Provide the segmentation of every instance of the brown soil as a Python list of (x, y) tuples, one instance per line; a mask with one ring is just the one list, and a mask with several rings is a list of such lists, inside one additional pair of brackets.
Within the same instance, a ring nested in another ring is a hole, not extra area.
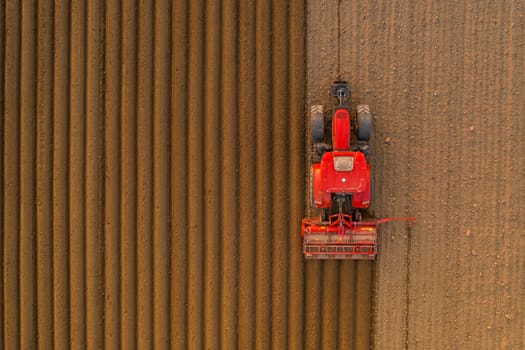
[[(0, 2), (0, 173), (0, 263), (0, 349), (50, 348), (263, 349), (368, 349), (524, 348), (525, 208), (524, 7), (519, 0), (466, 5), (461, 1), (439, 4), (434, 1), (240, 1), (95, 1), (56, 1)], [(375, 214), (383, 217), (411, 215), (418, 219), (412, 229), (398, 223), (382, 225), (380, 253), (377, 262), (303, 261), (299, 223), (306, 210), (307, 130), (305, 107), (315, 103), (330, 104), (329, 87), (339, 72), (352, 86), (354, 104), (368, 103), (374, 115), (373, 156)]]
[[(426, 349), (516, 349), (524, 347), (524, 279), (525, 221), (521, 213), (525, 210), (524, 137), (524, 8), (521, 2), (466, 4), (460, 1), (440, 4), (433, 2), (322, 1), (310, 3), (308, 14), (308, 103), (331, 104), (328, 88), (338, 73), (351, 84), (354, 104), (368, 103), (375, 117), (373, 141), (374, 210), (379, 217), (412, 216), (418, 218), (412, 229), (400, 224), (386, 224), (380, 228), (381, 243), (372, 285), (369, 278), (353, 279), (355, 286), (333, 278), (353, 263), (323, 264), (322, 273), (323, 285), (331, 283), (348, 286), (339, 295), (349, 295), (355, 302), (345, 302), (331, 308), (341, 314), (354, 313), (354, 322), (367, 322), (369, 310), (356, 311), (360, 294), (351, 293), (357, 288), (368, 295), (373, 293), (373, 346), (379, 349), (421, 348)], [(307, 282), (317, 274), (316, 267), (307, 263)], [(354, 328), (354, 337), (368, 339), (368, 333)], [(323, 299), (326, 294), (315, 290)]]

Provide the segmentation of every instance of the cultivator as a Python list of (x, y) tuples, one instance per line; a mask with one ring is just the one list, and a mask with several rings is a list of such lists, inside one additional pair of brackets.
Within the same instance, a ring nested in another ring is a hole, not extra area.
[(377, 225), (383, 223), (391, 221), (414, 220), (411, 218), (391, 218), (361, 221), (356, 221), (352, 220), (352, 216), (347, 214), (338, 214), (330, 216), (328, 221), (320, 221), (319, 218), (306, 218), (302, 220), (303, 252), (306, 259), (334, 259), (357, 260), (373, 260), (377, 253)]

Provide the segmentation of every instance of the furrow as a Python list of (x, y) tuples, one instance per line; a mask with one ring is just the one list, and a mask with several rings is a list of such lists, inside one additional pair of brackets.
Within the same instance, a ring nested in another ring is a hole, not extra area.
[(168, 349), (170, 344), (170, 313), (169, 306), (171, 302), (169, 281), (171, 272), (170, 251), (172, 224), (170, 217), (171, 204), (170, 187), (171, 170), (170, 153), (171, 136), (170, 127), (170, 112), (171, 102), (170, 98), (171, 72), (170, 20), (172, 15), (172, 5), (167, 0), (154, 2), (154, 33), (153, 114), (153, 248), (153, 349)]
[(353, 264), (353, 262), (343, 261), (345, 262), (333, 261), (323, 261), (321, 270), (322, 280), (320, 288), (321, 312), (319, 316), (321, 321), (320, 330), (320, 340), (322, 349), (334, 349), (337, 347), (338, 333), (338, 326), (337, 324), (338, 320), (340, 289), (339, 291), (338, 269), (341, 264)]
[(36, 264), (37, 286), (37, 297), (36, 304), (38, 305), (37, 318), (38, 345), (42, 348), (53, 348), (53, 255), (53, 137), (53, 52), (52, 48), (53, 38), (53, 4), (44, 2), (38, 4), (38, 24), (37, 81), (36, 85), (37, 99), (37, 109), (36, 113), (37, 118), (36, 173), (36, 196), (37, 210), (36, 214), (37, 228), (36, 244), (37, 254)]
[(154, 59), (153, 55), (154, 31), (153, 21), (154, 13), (153, 1), (140, 1), (138, 8), (138, 51), (137, 64), (138, 68), (137, 77), (137, 179), (137, 266), (137, 348), (153, 348), (153, 342), (153, 198), (153, 124), (155, 117), (153, 113), (153, 92), (154, 88), (153, 75), (154, 69), (153, 65)]
[[(0, 6), (0, 42), (4, 45), (0, 45), (0, 111), (1, 115), (0, 120), (0, 229), (5, 235), (4, 216), (5, 198), (4, 159), (5, 161), (4, 148), (6, 108), (5, 101), (5, 85), (6, 67), (5, 63), (6, 53), (6, 32), (5, 28), (6, 24), (5, 12), (6, 8), (5, 6)], [(3, 266), (4, 262), (4, 238), (0, 236), (0, 262), (2, 265), (0, 268), (0, 279), (3, 283), (0, 287), (0, 324), (3, 324), (0, 328), (0, 347), (5, 347), (5, 330), (4, 325), (6, 324), (5, 320), (4, 295), (4, 270)]]
[(256, 301), (255, 318), (255, 343), (256, 349), (271, 349), (271, 323), (272, 319), (271, 306), (268, 302), (271, 298), (272, 244), (272, 234), (274, 226), (272, 220), (272, 177), (266, 174), (272, 174), (273, 168), (272, 160), (273, 136), (271, 128), (272, 110), (272, 102), (271, 87), (273, 82), (271, 78), (272, 67), (271, 60), (272, 37), (271, 32), (271, 2), (259, 0), (256, 5), (256, 36), (255, 40), (256, 46), (256, 74), (255, 78), (256, 92), (255, 110), (256, 116), (256, 133), (255, 137), (256, 145), (256, 215), (255, 219), (256, 241), (255, 271), (256, 279), (256, 286), (255, 297)]
[(104, 92), (104, 81), (100, 69), (103, 65), (103, 50), (104, 44), (103, 23), (104, 11), (102, 2), (90, 1), (87, 8), (87, 34), (86, 63), (87, 67), (86, 78), (86, 157), (85, 189), (86, 203), (86, 238), (85, 242), (86, 260), (86, 298), (87, 348), (102, 348), (104, 343), (104, 301), (102, 292), (104, 287), (103, 241), (104, 190), (103, 186), (104, 172), (103, 158), (104, 146), (103, 142), (104, 128), (104, 106), (102, 97)]
[(36, 20), (37, 9), (36, 4), (24, 2), (22, 6), (21, 49), (21, 88), (20, 93), (22, 98), (20, 102), (20, 233), (20, 314), (21, 348), (34, 348), (37, 344), (37, 320), (36, 315), (33, 311), (37, 303), (36, 286), (36, 238), (35, 233), (37, 228), (35, 203), (36, 197), (36, 121), (35, 117), (36, 109), (36, 89), (34, 89), (37, 65), (36, 30), (37, 25)]
[(340, 264), (338, 275), (338, 280), (339, 282), (337, 296), (338, 302), (337, 323), (338, 327), (337, 332), (337, 348), (342, 349), (354, 349), (356, 333), (354, 330), (356, 329), (356, 301), (357, 297), (356, 290), (356, 268), (357, 264), (354, 262)]
[(204, 34), (204, 24), (207, 17), (204, 10), (204, 1), (191, 1), (189, 11), (189, 63), (188, 71), (189, 80), (187, 85), (188, 91), (188, 121), (187, 128), (188, 142), (186, 150), (188, 159), (188, 238), (187, 242), (188, 256), (187, 262), (188, 266), (188, 322), (186, 328), (190, 348), (203, 348), (203, 321), (204, 281), (203, 276), (204, 266), (204, 224), (202, 219), (204, 214), (204, 185), (203, 172), (204, 168), (203, 125), (204, 121), (202, 100), (204, 93), (203, 85), (204, 73), (204, 43), (201, 39)]
[(70, 241), (69, 261), (70, 267), (70, 290), (71, 302), (70, 306), (71, 330), (71, 348), (83, 347), (86, 343), (86, 252), (85, 248), (86, 234), (86, 188), (85, 184), (86, 164), (85, 160), (86, 152), (86, 46), (86, 12), (85, 3), (77, 2), (72, 2), (70, 10), (71, 21), (70, 40), (71, 77), (70, 84), (70, 125), (69, 136), (70, 140), (69, 161), (69, 181)]
[(121, 43), (122, 34), (121, 9), (121, 3), (116, 0), (107, 4), (105, 11), (106, 21), (105, 25), (104, 58), (105, 75), (104, 108), (105, 113), (104, 126), (104, 270), (104, 348), (121, 348), (121, 343), (121, 276), (122, 266), (121, 259), (122, 253), (120, 244), (122, 232), (121, 209), (122, 169), (121, 162), (122, 158), (121, 111), (122, 106), (120, 90), (122, 75), (122, 68), (120, 64), (122, 48)]
[(69, 3), (61, 2), (56, 2), (54, 20), (54, 49), (53, 84), (54, 88), (53, 97), (53, 171), (52, 175), (53, 201), (53, 248), (53, 322), (54, 344), (55, 348), (69, 348), (71, 341), (71, 313), (70, 268), (69, 262), (70, 258), (70, 213), (69, 209), (70, 197), (70, 174), (69, 157), (71, 144), (70, 139), (70, 84), (71, 79), (70, 42), (69, 36), (70, 30), (70, 8)]
[(237, 347), (241, 349), (255, 349), (256, 300), (254, 297), (256, 293), (256, 269), (255, 265), (257, 232), (256, 217), (257, 213), (256, 200), (256, 162), (254, 158), (256, 154), (256, 119), (257, 115), (256, 102), (256, 72), (252, 67), (256, 67), (256, 33), (254, 25), (255, 19), (255, 1), (242, 1), (239, 8), (239, 61), (244, 63), (238, 69), (238, 87), (244, 82), (247, 83), (238, 91), (239, 139), (239, 183), (239, 228), (238, 232), (239, 244), (239, 282), (238, 309), (239, 313), (238, 320), (239, 330)]
[(2, 327), (3, 339), (3, 347), (17, 349), (21, 347), (20, 316), (20, 199), (20, 190), (21, 184), (20, 175), (20, 120), (21, 84), (20, 79), (21, 69), (20, 65), (21, 51), (21, 7), (19, 3), (14, 2), (5, 4), (5, 62), (3, 67), (5, 80), (3, 82), (5, 110), (3, 116), (3, 172), (4, 198), (2, 226), (3, 233), (2, 255), (3, 321)]
[(205, 211), (204, 216), (205, 228), (205, 264), (204, 277), (205, 281), (204, 310), (204, 347), (208, 349), (220, 349), (220, 335), (221, 329), (220, 316), (221, 302), (220, 298), (221, 288), (221, 234), (222, 230), (221, 223), (221, 177), (219, 169), (221, 169), (221, 127), (221, 98), (217, 91), (223, 91), (221, 84), (221, 9), (218, 3), (208, 2), (206, 6), (205, 53), (205, 76), (204, 111), (205, 115), (204, 126), (205, 139), (203, 140), (205, 151), (204, 159), (205, 163), (204, 173), (205, 181)]
[(322, 282), (322, 278), (321, 274), (323, 273), (321, 262), (316, 261), (306, 262), (306, 268), (305, 285), (308, 286), (305, 293), (305, 312), (304, 310), (305, 324), (304, 348), (309, 349), (321, 349), (321, 336), (319, 336), (321, 328), (321, 319), (323, 310), (321, 304)]
[(356, 277), (354, 297), (354, 313), (356, 316), (354, 322), (354, 349), (369, 349), (371, 337), (370, 336), (371, 331), (370, 316), (372, 308), (371, 301), (371, 288), (372, 284), (373, 262), (369, 261), (357, 261), (355, 269), (355, 275)]
[(268, 122), (268, 127), (272, 128), (273, 135), (272, 154), (272, 212), (267, 218), (272, 221), (273, 229), (271, 250), (272, 254), (271, 280), (272, 292), (271, 298), (272, 318), (271, 326), (272, 342), (272, 348), (286, 348), (287, 334), (287, 313), (283, 312), (286, 308), (288, 301), (286, 290), (288, 283), (287, 279), (288, 261), (288, 249), (290, 238), (288, 231), (289, 211), (289, 189), (288, 176), (289, 154), (286, 150), (289, 139), (289, 98), (288, 94), (289, 78), (288, 56), (289, 30), (287, 17), (289, 3), (276, 0), (272, 4), (272, 33), (280, 33), (272, 37), (272, 98), (272, 115)]
[(239, 167), (237, 163), (237, 154), (239, 145), (238, 134), (238, 32), (238, 6), (236, 1), (224, 1), (222, 9), (221, 54), (220, 68), (221, 76), (221, 93), (220, 113), (221, 121), (220, 125), (221, 149), (220, 175), (221, 203), (221, 289), (220, 294), (221, 298), (220, 321), (221, 328), (220, 343), (221, 348), (233, 348), (237, 342), (238, 334), (237, 316), (238, 312), (237, 305), (238, 295), (238, 261), (239, 253), (238, 242), (239, 238), (238, 229), (239, 220), (238, 209), (238, 185)]
[(120, 222), (121, 226), (120, 237), (120, 262), (121, 266), (120, 277), (121, 292), (120, 297), (120, 334), (121, 348), (133, 348), (137, 342), (137, 296), (138, 292), (137, 283), (137, 217), (138, 213), (137, 202), (138, 197), (137, 160), (138, 142), (137, 121), (138, 73), (137, 60), (138, 51), (137, 42), (138, 36), (136, 24), (138, 20), (137, 5), (135, 1), (123, 2), (122, 11), (122, 25), (121, 50), (122, 66), (120, 88), (121, 93), (120, 124), (120, 159), (121, 163), (120, 196), (121, 207), (120, 212)]
[(170, 150), (171, 158), (171, 220), (172, 224), (171, 259), (171, 264), (173, 272), (171, 280), (172, 295), (170, 309), (171, 327), (171, 347), (177, 349), (183, 349), (188, 347), (188, 341), (186, 329), (188, 318), (187, 306), (188, 288), (187, 274), (188, 270), (187, 262), (188, 258), (187, 242), (188, 238), (188, 210), (187, 205), (189, 201), (188, 194), (188, 155), (186, 151), (188, 140), (187, 130), (188, 126), (187, 116), (188, 112), (188, 92), (186, 88), (177, 88), (177, 83), (184, 87), (189, 83), (189, 72), (187, 63), (189, 58), (189, 20), (187, 14), (189, 9), (187, 1), (176, 1), (173, 8), (171, 45), (174, 49), (172, 51), (172, 58), (171, 117), (171, 146)]

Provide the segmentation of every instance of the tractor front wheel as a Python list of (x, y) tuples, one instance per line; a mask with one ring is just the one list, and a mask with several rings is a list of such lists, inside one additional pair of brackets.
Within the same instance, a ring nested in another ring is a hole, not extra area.
[(372, 120), (370, 112), (368, 105), (357, 105), (358, 119), (358, 124), (357, 137), (359, 141), (369, 141), (371, 136), (372, 130)]
[(313, 105), (311, 108), (311, 139), (314, 144), (323, 141), (324, 137), (324, 126), (323, 105)]

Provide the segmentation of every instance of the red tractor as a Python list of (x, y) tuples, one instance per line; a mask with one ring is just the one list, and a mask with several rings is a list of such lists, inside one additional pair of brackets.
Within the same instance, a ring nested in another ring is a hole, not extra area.
[[(337, 102), (330, 120), (325, 120), (322, 105), (311, 106), (311, 134), (313, 146), (312, 164), (310, 175), (310, 199), (312, 208), (318, 208), (319, 216), (302, 219), (303, 251), (306, 259), (374, 259), (377, 253), (377, 233), (376, 228), (379, 223), (395, 220), (414, 220), (409, 218), (371, 219), (364, 219), (371, 202), (372, 188), (369, 162), (369, 142), (372, 130), (372, 120), (368, 105), (357, 105), (357, 116), (351, 116), (348, 104), (350, 97), (349, 85), (343, 81), (336, 81), (332, 88), (332, 93)], [(355, 133), (355, 139), (350, 136)]]

